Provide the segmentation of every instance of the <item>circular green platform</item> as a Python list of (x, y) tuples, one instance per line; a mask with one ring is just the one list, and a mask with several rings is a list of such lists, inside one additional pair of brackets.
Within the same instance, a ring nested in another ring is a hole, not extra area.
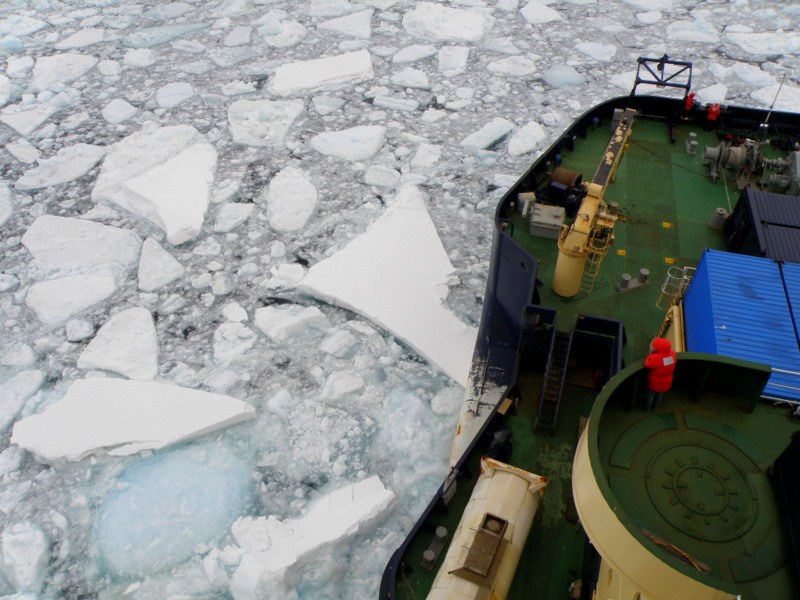
[[(646, 413), (637, 409), (628, 412), (612, 410), (604, 414), (601, 435), (607, 451), (605, 469), (611, 491), (632, 523), (631, 528), (645, 535), (649, 541), (645, 544), (655, 554), (667, 552), (689, 564), (700, 564), (716, 577), (736, 583), (754, 582), (766, 578), (784, 566), (786, 558), (779, 514), (767, 471), (773, 459), (766, 455), (757, 437), (765, 434), (761, 427), (738, 427), (735, 419), (719, 419), (712, 406), (703, 406), (674, 397), (656, 412)], [(750, 425), (758, 416), (741, 414)]]
[(713, 447), (715, 440), (709, 437), (704, 444), (695, 442), (670, 445), (655, 453), (646, 467), (647, 487), (650, 501), (661, 517), (678, 530), (697, 539), (720, 542), (733, 540), (747, 533), (755, 523), (758, 512), (758, 494), (748, 481), (754, 470), (754, 464), (735, 447)]

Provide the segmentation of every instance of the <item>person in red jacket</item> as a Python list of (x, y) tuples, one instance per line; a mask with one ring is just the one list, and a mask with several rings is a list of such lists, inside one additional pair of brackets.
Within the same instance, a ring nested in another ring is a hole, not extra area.
[(670, 341), (663, 338), (655, 338), (651, 344), (650, 353), (645, 360), (645, 367), (649, 370), (647, 380), (648, 390), (643, 407), (646, 412), (657, 408), (665, 392), (671, 388), (676, 362), (676, 353), (672, 350)]

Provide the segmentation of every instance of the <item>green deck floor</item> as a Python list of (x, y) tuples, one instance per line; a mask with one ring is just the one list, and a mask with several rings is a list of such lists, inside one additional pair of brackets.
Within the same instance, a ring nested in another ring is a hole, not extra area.
[[(603, 262), (591, 295), (564, 299), (554, 294), (550, 288), (557, 255), (556, 240), (529, 236), (526, 219), (515, 212), (513, 238), (540, 261), (538, 274), (542, 305), (558, 309), (558, 329), (571, 330), (579, 313), (623, 320), (628, 340), (622, 354), (626, 363), (643, 358), (666, 313), (656, 305), (668, 267), (696, 266), (704, 248), (724, 249), (723, 235), (706, 224), (719, 206), (729, 210), (728, 196), (734, 205), (739, 193), (734, 187), (710, 182), (702, 157), (703, 147), (717, 145), (717, 136), (697, 129), (698, 155), (689, 157), (683, 149), (688, 130), (677, 128), (677, 143), (670, 143), (666, 123), (639, 118), (635, 124), (615, 180), (606, 191), (605, 201), (618, 203), (622, 217), (615, 228), (615, 242)], [(509, 598), (536, 598), (545, 600), (566, 598), (569, 583), (580, 578), (585, 540), (571, 498), (571, 467), (582, 416), (588, 416), (597, 391), (569, 384), (565, 386), (557, 429), (551, 434), (534, 434), (532, 424), (536, 413), (540, 376), (526, 371), (522, 363), (518, 383), (523, 398), (516, 416), (506, 418), (502, 425), (514, 431), (514, 451), (510, 463), (551, 479), (529, 537)], [(466, 494), (450, 503), (448, 514), (435, 513), (429, 531), (415, 538), (404, 557), (408, 568), (398, 577), (396, 599), (419, 598), (426, 596), (410, 590), (429, 590), (436, 570), (426, 571), (418, 566), (422, 555), (432, 537), (436, 525), (443, 525), (454, 532), (467, 498)], [(583, 174), (583, 180), (591, 180), (611, 135), (604, 126), (575, 141), (575, 151), (564, 152), (561, 167)], [(650, 285), (621, 294), (614, 288), (624, 272), (636, 277), (642, 267), (650, 270)], [(474, 477), (478, 472), (478, 456), (470, 466)], [(475, 480), (463, 480), (464, 489)]]
[[(583, 313), (624, 320), (629, 342), (624, 351), (625, 361), (632, 361), (646, 353), (650, 340), (656, 335), (665, 313), (655, 305), (669, 267), (696, 267), (704, 248), (725, 249), (722, 233), (709, 227), (708, 222), (718, 207), (728, 209), (728, 194), (734, 204), (739, 192), (730, 185), (727, 195), (724, 184), (710, 182), (701, 156), (703, 146), (717, 144), (716, 135), (695, 129), (701, 150), (693, 157), (685, 154), (683, 141), (689, 133), (678, 128), (676, 144), (670, 144), (666, 123), (639, 119), (635, 124), (615, 180), (606, 191), (605, 202), (618, 202), (622, 217), (615, 227), (615, 242), (604, 259), (591, 296), (581, 295), (566, 300), (553, 293), (550, 287), (557, 257), (556, 241), (528, 235), (526, 219), (517, 213), (514, 217), (514, 238), (540, 260), (539, 271), (541, 303), (559, 310), (559, 329), (571, 330), (576, 314)], [(583, 174), (585, 180), (590, 180), (609, 138), (609, 132), (603, 128), (592, 132), (573, 153), (565, 152), (561, 167)], [(615, 287), (624, 272), (636, 278), (643, 267), (649, 270), (651, 284), (622, 294)]]

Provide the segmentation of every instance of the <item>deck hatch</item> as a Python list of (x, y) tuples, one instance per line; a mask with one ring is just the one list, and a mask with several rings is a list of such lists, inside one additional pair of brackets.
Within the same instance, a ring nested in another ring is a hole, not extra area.
[(497, 576), (503, 557), (508, 546), (508, 540), (503, 539), (509, 527), (507, 520), (487, 512), (483, 517), (465, 557), (463, 565), (450, 573), (480, 586), (491, 589)]
[[(776, 369), (797, 373), (800, 362), (800, 351), (794, 317), (800, 310), (800, 273), (789, 278), (790, 286), (785, 284), (783, 272), (796, 265), (778, 263), (770, 259), (717, 251), (707, 250), (704, 254), (684, 299), (686, 344), (689, 351), (713, 353), (767, 364)], [(800, 376), (774, 371), (764, 391), (764, 395), (800, 401)], [(790, 298), (793, 293), (795, 300), (790, 307)]]

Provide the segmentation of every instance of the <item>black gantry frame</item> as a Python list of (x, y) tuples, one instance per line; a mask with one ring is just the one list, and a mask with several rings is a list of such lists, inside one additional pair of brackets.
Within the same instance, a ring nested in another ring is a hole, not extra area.
[[(638, 57), (637, 62), (637, 72), (635, 81), (630, 95), (634, 97), (638, 84), (644, 84), (655, 85), (661, 87), (667, 87), (680, 88), (684, 90), (684, 99), (688, 94), (691, 87), (692, 62), (671, 60), (665, 53), (661, 58), (652, 58)], [(666, 67), (674, 67), (678, 70), (668, 69)]]

